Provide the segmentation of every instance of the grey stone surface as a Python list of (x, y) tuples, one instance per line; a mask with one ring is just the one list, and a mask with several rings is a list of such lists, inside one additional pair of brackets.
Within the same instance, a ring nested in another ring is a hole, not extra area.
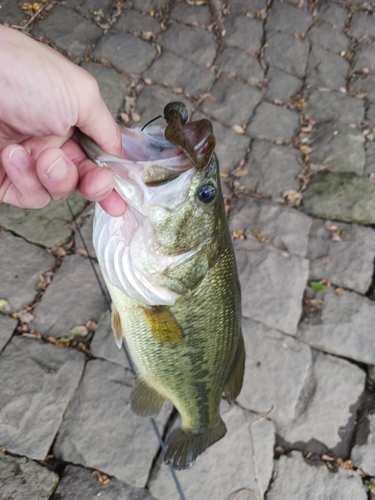
[(144, 13), (151, 11), (160, 11), (162, 8), (168, 4), (168, 0), (133, 0), (133, 2), (132, 3), (135, 9), (139, 10)]
[(267, 495), (267, 500), (298, 500), (305, 498), (311, 500), (326, 500), (335, 498), (345, 500), (367, 500), (367, 494), (360, 477), (355, 471), (341, 468), (338, 469), (337, 473), (332, 473), (321, 461), (318, 466), (310, 466), (304, 459), (301, 453), (293, 452), (289, 457), (281, 456), (278, 462), (276, 469), (275, 478)]
[(355, 467), (360, 468), (366, 475), (375, 476), (375, 414), (367, 415), (368, 423), (368, 431), (367, 442), (364, 444), (355, 444), (351, 452), (351, 459)]
[(132, 74), (138, 74), (144, 72), (151, 64), (157, 53), (156, 49), (152, 45), (129, 34), (125, 33), (109, 32), (101, 38), (97, 44), (93, 54), (96, 59), (104, 59), (112, 64), (119, 71)]
[(252, 85), (258, 85), (260, 81), (264, 78), (264, 72), (258, 61), (252, 56), (234, 47), (227, 47), (217, 58), (215, 61), (215, 67), (232, 76), (237, 76), (242, 78)]
[(215, 75), (213, 71), (197, 66), (191, 62), (166, 50), (160, 58), (156, 60), (149, 70), (144, 73), (145, 77), (149, 78), (154, 82), (168, 86), (172, 88), (181, 88), (186, 92), (197, 96), (206, 92), (210, 89), (215, 80)]
[(21, 22), (25, 22), (26, 18), (25, 14), (19, 7), (16, 2), (12, 2), (2, 1), (0, 11), (0, 22), (10, 26), (15, 25), (20, 25)]
[[(137, 417), (132, 414), (127, 402), (129, 400), (133, 378), (129, 371), (118, 365), (97, 359), (87, 363), (83, 378), (79, 387), (64, 416), (64, 420), (58, 434), (54, 447), (54, 454), (58, 457), (71, 462), (100, 470), (134, 486), (141, 487), (145, 486), (152, 461), (159, 447), (158, 441), (148, 418)], [(161, 433), (168, 415), (167, 406), (156, 419)]]
[[(310, 271), (309, 278), (314, 281), (325, 279), (331, 282), (335, 285), (353, 290), (363, 294), (367, 292), (371, 284), (375, 249), (375, 231), (371, 228), (364, 227), (353, 224), (335, 223), (313, 219), (309, 239), (307, 257), (310, 261)], [(326, 228), (337, 228), (335, 233)]]
[(105, 67), (99, 63), (89, 62), (85, 62), (80, 65), (91, 74), (97, 80), (101, 94), (107, 106), (113, 115), (117, 115), (124, 101), (124, 97), (129, 86), (130, 81), (123, 76), (119, 75), (114, 69)]
[(364, 118), (365, 109), (363, 100), (358, 98), (352, 97), (340, 92), (323, 91), (313, 90), (309, 96), (306, 107), (304, 109), (304, 113), (316, 121), (322, 121), (339, 122), (359, 127)]
[(292, 35), (304, 33), (307, 31), (312, 21), (312, 17), (309, 11), (305, 8), (296, 8), (293, 6), (286, 3), (274, 2), (267, 16), (266, 27), (266, 31), (276, 31)]
[[(72, 235), (72, 229), (67, 225), (72, 219), (66, 200), (52, 201), (45, 207), (41, 209), (23, 209), (6, 204), (0, 204), (0, 225), (22, 237), (30, 242), (47, 247), (54, 247), (63, 245), (69, 241)], [(69, 198), (69, 202), (73, 211), (74, 215), (80, 214), (87, 202), (84, 198), (74, 192)]]
[(345, 27), (346, 18), (348, 17), (348, 11), (344, 8), (337, 4), (332, 2), (326, 2), (318, 5), (318, 10), (319, 18), (332, 26), (336, 29), (341, 30)]
[(241, 14), (250, 13), (251, 15), (255, 15), (261, 11), (267, 9), (267, 0), (231, 0), (230, 5), (232, 13), (237, 14)]
[(374, 302), (363, 296), (348, 291), (343, 295), (337, 295), (331, 288), (327, 288), (324, 293), (322, 311), (317, 320), (311, 322), (307, 319), (302, 323), (298, 334), (300, 339), (312, 347), (332, 354), (353, 359), (357, 361), (369, 364), (375, 364), (375, 339), (373, 333), (373, 327), (375, 320), (375, 306)]
[(313, 176), (304, 194), (304, 211), (309, 214), (312, 214), (320, 218), (360, 224), (375, 224), (375, 182), (373, 179), (361, 177), (351, 173), (319, 172)]
[(375, 39), (375, 17), (363, 11), (358, 11), (353, 13), (350, 24), (350, 27), (348, 31), (348, 35), (354, 38), (363, 40), (364, 39)]
[(80, 235), (76, 226), (74, 226), (74, 238), (75, 248), (84, 252), (86, 251), (82, 238), (85, 243), (90, 257), (95, 258), (96, 255), (92, 240), (93, 229), (94, 209), (94, 203), (85, 210), (85, 214), (82, 218), (82, 221), (80, 227)]
[(54, 346), (38, 340), (16, 337), (7, 346), (0, 357), (0, 401), (2, 402), (0, 410), (0, 443), (9, 452), (40, 460), (45, 458), (53, 442), (62, 421), (63, 415), (73, 394), (77, 387), (83, 370), (85, 357), (83, 353), (77, 350)]
[(263, 200), (258, 200), (243, 196), (237, 202), (234, 210), (230, 213), (229, 226), (231, 231), (237, 231), (241, 228), (245, 237), (249, 238), (253, 237), (253, 231), (259, 231), (260, 236), (265, 238), (265, 243), (279, 250), (301, 257), (306, 257), (309, 233), (312, 221), (311, 218), (296, 210)]
[(346, 80), (349, 69), (349, 63), (344, 58), (317, 45), (313, 45), (309, 54), (306, 73), (306, 83), (313, 86), (331, 89), (346, 87)]
[(115, 29), (122, 32), (126, 32), (136, 34), (141, 34), (145, 32), (150, 32), (156, 35), (160, 33), (161, 29), (160, 22), (156, 19), (148, 15), (144, 15), (137, 11), (129, 8), (123, 12), (114, 25)]
[(366, 163), (365, 167), (364, 174), (368, 175), (371, 174), (375, 174), (375, 143), (373, 142), (369, 142), (366, 144), (365, 157), (365, 163)]
[(284, 103), (288, 102), (291, 97), (301, 89), (302, 85), (302, 80), (296, 77), (286, 73), (277, 68), (270, 66), (267, 73), (267, 83), (268, 89), (265, 95), (266, 99), (273, 101), (284, 102)]
[[(228, 431), (226, 436), (207, 450), (197, 459), (197, 463), (192, 469), (177, 473), (180, 482), (187, 499), (215, 500), (231, 498), (241, 487), (264, 493), (267, 488), (272, 472), (272, 463), (274, 439), (274, 428), (272, 423), (268, 420), (263, 419), (253, 423), (260, 416), (252, 412), (245, 411), (235, 405), (221, 415), (226, 424)], [(158, 498), (165, 500), (175, 500), (177, 496), (171, 475), (166, 467), (162, 466), (156, 477), (150, 481), (150, 492)], [(252, 446), (249, 430), (249, 425), (251, 425), (254, 446)], [(255, 474), (258, 474), (259, 484), (256, 483)], [(255, 472), (254, 459), (257, 467)]]
[(12, 336), (14, 330), (17, 325), (17, 320), (13, 319), (12, 317), (1, 314), (0, 315), (0, 353)]
[(173, 6), (171, 17), (172, 19), (185, 24), (202, 25), (206, 25), (209, 23), (211, 15), (208, 5), (188, 5), (184, 3), (178, 3)]
[(244, 316), (263, 323), (269, 327), (276, 328), (285, 333), (295, 334), (301, 312), (302, 298), (308, 275), (308, 260), (275, 249), (270, 246), (259, 243), (255, 237), (244, 241), (235, 240), (236, 257), (243, 298), (242, 303), (242, 311)]
[(80, 13), (85, 16), (92, 16), (96, 12), (101, 12), (104, 18), (109, 15), (111, 10), (112, 4), (111, 0), (64, 0), (64, 6)]
[(334, 123), (326, 122), (317, 125), (311, 137), (310, 144), (312, 151), (310, 159), (312, 166), (323, 167), (329, 168), (333, 172), (353, 172), (359, 175), (363, 173), (365, 165), (365, 156), (364, 143), (365, 139), (362, 133), (356, 129), (339, 123)]
[(369, 104), (367, 109), (366, 116), (366, 121), (368, 121), (371, 128), (375, 127), (375, 104)]
[(251, 137), (261, 139), (268, 139), (273, 141), (280, 140), (290, 141), (299, 127), (299, 118), (297, 113), (288, 109), (266, 102), (262, 102), (257, 108), (252, 118), (247, 131)]
[(226, 45), (230, 47), (236, 47), (241, 49), (248, 53), (254, 53), (260, 50), (262, 45), (263, 31), (262, 20), (253, 19), (243, 16), (227, 16), (225, 20), (225, 27), (226, 31), (224, 39)]
[(124, 367), (128, 366), (127, 360), (123, 350), (118, 348), (115, 342), (114, 335), (111, 327), (110, 312), (106, 311), (101, 317), (96, 331), (90, 345), (91, 354), (95, 357), (101, 358)]
[(305, 74), (306, 65), (308, 60), (309, 48), (308, 41), (297, 39), (290, 35), (274, 32), (270, 32), (267, 37), (267, 44), (264, 57), (266, 63), (294, 76), (302, 78)]
[(327, 22), (319, 21), (311, 28), (308, 33), (308, 37), (314, 45), (318, 45), (329, 51), (339, 54), (343, 51), (348, 50), (349, 40), (346, 36), (336, 29), (333, 28), (326, 23)]
[(273, 144), (268, 141), (255, 139), (252, 143), (250, 156), (248, 161), (243, 168), (248, 171), (247, 175), (239, 178), (240, 184), (246, 188), (259, 193), (265, 196), (270, 196), (275, 199), (281, 199), (283, 194), (289, 190), (298, 190), (300, 185), (297, 176), (301, 172), (303, 165), (302, 156), (299, 151), (291, 147), (280, 146)]
[(47, 18), (39, 21), (36, 26), (36, 33), (43, 33), (46, 39), (58, 48), (67, 52), (71, 58), (81, 60), (87, 54), (89, 46), (95, 43), (102, 35), (102, 30), (97, 26), (76, 12), (63, 6), (59, 6), (54, 8)]
[(0, 451), (0, 498), (6, 500), (48, 500), (56, 486), (59, 480), (59, 476), (55, 473), (25, 457), (12, 457)]
[(51, 500), (77, 499), (82, 500), (96, 500), (99, 496), (101, 500), (156, 500), (146, 489), (140, 488), (135, 488), (112, 477), (108, 484), (103, 484), (94, 476), (90, 470), (72, 465), (67, 465), (62, 478)]
[(375, 75), (370, 74), (363, 77), (359, 77), (354, 81), (352, 89), (354, 93), (366, 96), (370, 102), (375, 102)]
[(262, 98), (262, 92), (257, 89), (224, 76), (216, 81), (212, 89), (211, 94), (215, 100), (205, 99), (201, 107), (203, 112), (219, 121), (228, 125), (242, 125), (247, 123), (251, 117), (255, 108)]
[(279, 433), (281, 437), (295, 449), (307, 450), (320, 454), (330, 450), (338, 456), (347, 456), (350, 450), (355, 427), (356, 413), (360, 397), (364, 389), (366, 376), (365, 372), (360, 369), (355, 365), (339, 358), (321, 353), (317, 353), (315, 358), (310, 377), (307, 381), (296, 408), (294, 421), (280, 429)]
[[(51, 336), (60, 337), (69, 336), (71, 328), (81, 325), (85, 325), (88, 320), (98, 321), (102, 313), (106, 308), (106, 304), (88, 259), (77, 255), (70, 255), (65, 257), (63, 263), (54, 276), (53, 281), (48, 287), (41, 302), (34, 308), (33, 313), (35, 318), (30, 325), (45, 337)], [(96, 265), (100, 276), (100, 271), (96, 263)]]
[(356, 71), (363, 71), (364, 67), (372, 73), (375, 73), (375, 44), (373, 43), (360, 42), (357, 48), (355, 58), (355, 62), (353, 70)]
[(34, 245), (27, 244), (22, 238), (14, 236), (10, 233), (2, 231), (0, 234), (0, 247), (1, 251), (0, 268), (0, 298), (6, 299), (12, 311), (17, 311), (25, 304), (32, 303), (38, 291), (39, 275), (51, 269), (55, 266), (55, 259), (44, 250)]
[(291, 337), (283, 334), (254, 321), (246, 319), (243, 322), (243, 331), (246, 353), (246, 363), (243, 388), (238, 398), (239, 403), (243, 406), (264, 415), (273, 408), (270, 418), (276, 423), (276, 429), (290, 425), (295, 417), (298, 404), (309, 381), (313, 362), (310, 348), (306, 345), (297, 341)]
[(167, 30), (163, 32), (161, 43), (162, 47), (169, 50), (177, 55), (189, 60), (195, 64), (203, 66), (207, 64), (211, 65), (212, 64), (216, 54), (216, 44), (211, 33), (203, 29), (173, 23)]

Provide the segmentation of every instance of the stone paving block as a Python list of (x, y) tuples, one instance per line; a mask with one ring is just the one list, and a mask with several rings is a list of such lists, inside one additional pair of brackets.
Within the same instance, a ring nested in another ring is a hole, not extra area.
[(295, 133), (299, 127), (299, 117), (297, 113), (279, 106), (266, 102), (262, 102), (258, 107), (255, 112), (248, 127), (247, 132), (252, 138), (267, 139), (274, 141), (279, 140), (289, 141), (293, 138)]
[(87, 248), (90, 257), (95, 258), (96, 255), (92, 240), (93, 230), (94, 208), (94, 203), (85, 210), (85, 214), (82, 218), (80, 229), (81, 236), (74, 225), (74, 236), (75, 248), (84, 251), (86, 250), (81, 237), (82, 236)]
[(368, 101), (375, 102), (375, 75), (370, 74), (363, 77), (360, 77), (354, 81), (352, 88), (353, 92), (358, 94), (363, 95), (368, 98)]
[(339, 467), (336, 473), (332, 473), (321, 461), (317, 466), (312, 466), (307, 463), (301, 453), (293, 452), (287, 457), (282, 455), (276, 464), (275, 478), (267, 495), (267, 500), (299, 500), (303, 498), (311, 500), (326, 500), (336, 498), (342, 500), (367, 500), (367, 494), (361, 479), (357, 472)]
[(302, 322), (298, 334), (299, 339), (316, 349), (336, 355), (349, 358), (360, 362), (375, 365), (375, 339), (373, 333), (373, 327), (375, 320), (375, 306), (374, 302), (363, 296), (348, 291), (343, 295), (337, 295), (331, 288), (327, 288), (324, 293), (322, 310), (318, 318), (310, 322), (308, 318)]
[(149, 70), (144, 73), (144, 77), (150, 78), (155, 83), (166, 85), (172, 88), (182, 88), (185, 92), (198, 96), (208, 91), (211, 87), (215, 80), (215, 75), (213, 71), (202, 68), (185, 59), (170, 52), (166, 51), (152, 65)]
[[(315, 281), (325, 279), (338, 286), (350, 289), (365, 295), (371, 285), (375, 248), (375, 231), (371, 228), (364, 227), (353, 224), (333, 223), (329, 221), (322, 221), (314, 218), (312, 225), (309, 238), (307, 257), (310, 261), (310, 270), (309, 279)], [(336, 226), (343, 236), (338, 237), (326, 228)]]
[(215, 67), (231, 75), (240, 77), (246, 80), (250, 85), (258, 85), (264, 77), (264, 73), (258, 61), (253, 57), (239, 49), (232, 47), (227, 47), (218, 57), (215, 61)]
[(375, 18), (368, 13), (361, 11), (357, 11), (353, 13), (350, 24), (350, 27), (348, 31), (348, 35), (357, 39), (366, 40), (373, 38), (375, 38)]
[(250, 239), (244, 241), (236, 240), (234, 242), (238, 271), (243, 295), (242, 308), (243, 315), (248, 318), (259, 321), (272, 328), (276, 328), (284, 333), (295, 334), (301, 313), (302, 298), (308, 275), (308, 260), (283, 252), (275, 250), (271, 246), (259, 243), (254, 237), (255, 242)]
[(367, 110), (366, 115), (366, 119), (369, 123), (370, 127), (373, 128), (375, 127), (375, 104), (369, 104)]
[(24, 11), (21, 10), (16, 2), (2, 2), (0, 10), (0, 22), (1, 22), (8, 26), (15, 25), (19, 26), (21, 22), (26, 20), (26, 15), (25, 17)]
[(349, 43), (349, 39), (343, 34), (336, 29), (333, 28), (326, 23), (322, 21), (318, 21), (311, 29), (308, 33), (308, 37), (314, 45), (318, 45), (322, 47), (327, 50), (340, 54), (343, 51), (347, 51)]
[(93, 356), (104, 359), (113, 363), (126, 367), (128, 366), (127, 360), (124, 351), (118, 348), (115, 342), (110, 319), (110, 312), (107, 310), (101, 317), (96, 331), (90, 345), (90, 350)]
[(289, 190), (299, 190), (300, 183), (297, 178), (303, 167), (302, 155), (299, 151), (291, 147), (280, 146), (272, 144), (268, 141), (257, 139), (253, 141), (250, 156), (248, 161), (243, 167), (248, 173), (244, 176), (238, 179), (239, 183), (247, 189), (261, 193), (265, 196), (269, 196), (275, 199), (281, 199), (283, 194)]
[(268, 89), (265, 95), (266, 100), (276, 101), (280, 102), (287, 103), (292, 96), (299, 91), (302, 86), (302, 80), (296, 77), (286, 73), (277, 68), (270, 66), (267, 73), (267, 83)]
[(0, 498), (6, 500), (48, 500), (53, 492), (59, 480), (58, 475), (44, 467), (24, 457), (13, 457), (0, 452), (0, 483), (1, 489), (0, 494)]
[(272, 32), (267, 35), (267, 45), (265, 50), (264, 59), (267, 64), (297, 77), (304, 78), (306, 66), (308, 60), (309, 48), (309, 41), (296, 39), (293, 36), (281, 33)]
[(329, 24), (336, 29), (341, 31), (345, 27), (346, 19), (348, 16), (348, 11), (344, 8), (337, 4), (332, 2), (328, 2), (326, 3), (318, 4), (318, 9), (319, 18), (323, 21)]
[(178, 3), (174, 5), (171, 15), (171, 19), (186, 24), (190, 24), (198, 26), (203, 25), (208, 25), (210, 20), (211, 14), (208, 5), (188, 5), (184, 3)]
[(0, 353), (12, 336), (13, 332), (16, 328), (18, 321), (9, 316), (5, 315), (4, 315), (0, 313)]
[(151, 32), (156, 35), (161, 32), (161, 28), (160, 23), (154, 18), (150, 16), (129, 8), (126, 8), (113, 26), (114, 29), (118, 31), (139, 34), (143, 32)]
[(15, 337), (10, 342), (0, 356), (0, 401), (2, 402), (0, 410), (0, 443), (9, 452), (42, 461), (46, 456), (52, 444), (62, 421), (64, 413), (78, 385), (84, 367), (85, 355), (76, 349), (59, 347), (34, 339)]
[(228, 15), (225, 20), (225, 26), (226, 32), (224, 38), (226, 46), (239, 48), (248, 53), (255, 53), (261, 49), (263, 37), (263, 24), (261, 20), (251, 19), (245, 16), (232, 16)]
[(163, 48), (172, 52), (179, 56), (189, 60), (195, 64), (203, 66), (212, 64), (216, 54), (217, 47), (212, 34), (201, 28), (186, 26), (180, 24), (174, 23), (163, 33), (161, 43)]
[(231, 0), (230, 3), (231, 13), (236, 14), (242, 14), (249, 13), (254, 15), (258, 13), (258, 12), (267, 8), (267, 0)]
[(227, 125), (241, 125), (245, 124), (250, 120), (255, 108), (261, 100), (263, 95), (261, 91), (255, 88), (229, 78), (222, 75), (215, 83), (211, 91), (211, 95), (216, 100), (205, 99), (201, 107), (202, 111), (206, 114)]
[(17, 311), (25, 304), (32, 303), (38, 291), (39, 275), (51, 269), (55, 266), (55, 259), (44, 250), (34, 245), (27, 243), (21, 238), (14, 236), (10, 233), (0, 231), (0, 252), (1, 256), (0, 263), (0, 298), (7, 300), (11, 311)]
[[(54, 447), (54, 454), (64, 460), (99, 470), (137, 487), (144, 487), (146, 483), (153, 459), (159, 449), (159, 443), (148, 418), (144, 418), (133, 415), (127, 403), (130, 397), (133, 377), (129, 371), (118, 365), (97, 359), (87, 363), (83, 378), (78, 389), (65, 414), (63, 423), (58, 433)], [(168, 410), (171, 406), (167, 405), (156, 419), (161, 435), (168, 416)]]
[[(45, 337), (52, 336), (57, 338), (70, 335), (70, 329), (76, 326), (84, 325), (90, 320), (98, 321), (101, 315), (107, 308), (106, 304), (88, 259), (76, 254), (66, 256), (53, 278), (52, 282), (48, 287), (41, 302), (34, 308), (33, 313), (35, 319), (31, 322), (31, 327), (40, 332)], [(99, 276), (101, 276), (99, 266), (95, 264)]]
[(296, 8), (293, 6), (286, 3), (281, 3), (275, 1), (268, 13), (266, 23), (266, 32), (276, 31), (291, 35), (305, 33), (308, 29), (312, 22), (312, 17), (308, 10), (303, 8)]
[(312, 166), (324, 167), (328, 168), (333, 172), (353, 172), (359, 175), (363, 173), (365, 165), (365, 153), (364, 146), (365, 138), (362, 133), (358, 130), (343, 124), (326, 122), (317, 125), (314, 130), (311, 136), (310, 143), (312, 150), (310, 160)]
[(112, 4), (112, 0), (64, 0), (64, 6), (78, 12), (84, 16), (93, 16), (93, 12), (101, 11), (105, 17), (109, 15), (111, 10)]
[(304, 194), (303, 202), (305, 212), (320, 218), (340, 221), (359, 224), (365, 224), (369, 225), (375, 223), (375, 183), (374, 179), (361, 177), (353, 173), (339, 173), (323, 171), (318, 173), (313, 176)]
[(133, 0), (132, 4), (134, 8), (144, 13), (146, 13), (150, 11), (159, 11), (163, 8), (162, 7), (167, 5), (168, 4), (168, 0)]
[[(140, 93), (136, 102), (135, 110), (141, 116), (141, 121), (136, 126), (141, 126), (157, 116), (162, 114), (165, 106), (170, 102), (177, 101), (182, 101), (186, 106), (190, 116), (194, 109), (190, 101), (188, 101), (186, 97), (173, 93), (170, 89), (166, 89), (155, 85), (147, 85)], [(163, 120), (164, 126), (166, 122)]]
[(138, 74), (144, 72), (151, 64), (157, 53), (156, 49), (152, 45), (129, 34), (124, 33), (109, 32), (101, 38), (97, 44), (92, 56), (98, 59), (104, 59), (109, 62), (119, 71), (132, 74)]
[(367, 433), (367, 438), (365, 443), (357, 444), (352, 448), (351, 455), (350, 457), (352, 461), (354, 466), (360, 468), (366, 475), (375, 476), (375, 414), (370, 414), (372, 415), (367, 415), (368, 426)]
[(306, 257), (309, 233), (312, 221), (311, 218), (296, 210), (263, 200), (258, 200), (244, 196), (236, 202), (235, 209), (231, 212), (229, 220), (229, 227), (232, 232), (242, 229), (246, 239), (254, 237), (253, 231), (257, 230), (261, 236), (265, 238), (265, 243), (279, 250), (301, 257)]
[(58, 48), (67, 52), (69, 56), (77, 60), (82, 59), (88, 51), (89, 46), (95, 43), (102, 36), (103, 32), (100, 28), (93, 23), (89, 21), (75, 11), (63, 6), (59, 6), (54, 8), (50, 14), (44, 19), (37, 22), (34, 31), (37, 35), (41, 33), (47, 40)]
[(97, 80), (101, 94), (107, 106), (112, 114), (116, 116), (124, 102), (124, 97), (131, 81), (118, 74), (114, 69), (105, 67), (99, 63), (89, 62), (85, 62), (80, 65), (91, 74)]
[(100, 500), (156, 500), (146, 489), (140, 488), (135, 488), (123, 482), (119, 481), (113, 477), (108, 484), (102, 484), (96, 476), (92, 474), (92, 471), (84, 468), (71, 465), (67, 465), (62, 478), (51, 500), (75, 499), (84, 500), (93, 500), (100, 497)]
[[(239, 490), (244, 488), (263, 493), (267, 488), (272, 472), (272, 462), (274, 439), (274, 428), (272, 422), (268, 420), (261, 420), (251, 425), (254, 447), (252, 447), (249, 431), (249, 425), (259, 417), (256, 413), (244, 411), (235, 405), (221, 415), (226, 424), (228, 431), (225, 437), (207, 450), (198, 458), (196, 463), (191, 469), (176, 473), (187, 499), (206, 500), (229, 499)], [(156, 476), (150, 481), (150, 492), (158, 498), (165, 500), (176, 500), (177, 496), (176, 489), (168, 469), (162, 465)], [(256, 464), (259, 481), (259, 485), (255, 481), (254, 459)]]
[(338, 92), (313, 90), (309, 96), (306, 107), (304, 109), (304, 113), (316, 121), (339, 122), (349, 125), (354, 125), (359, 128), (364, 118), (365, 109), (363, 100), (358, 98), (352, 97), (346, 94)]
[(360, 42), (356, 50), (355, 61), (353, 71), (361, 72), (365, 68), (371, 72), (372, 74), (375, 73), (375, 43)]
[(313, 86), (331, 89), (346, 87), (346, 80), (349, 70), (349, 63), (343, 58), (317, 45), (313, 45), (309, 54), (306, 73), (306, 83)]
[[(23, 209), (6, 204), (0, 204), (0, 226), (2, 226), (32, 243), (48, 247), (54, 247), (63, 245), (69, 241), (72, 235), (72, 229), (67, 225), (73, 220), (67, 204), (65, 200), (59, 201), (52, 201), (45, 207), (41, 209)], [(75, 216), (81, 213), (88, 201), (76, 193), (73, 193), (69, 198), (70, 205)]]
[(246, 353), (246, 363), (243, 387), (238, 399), (239, 404), (261, 414), (266, 414), (273, 408), (270, 418), (276, 423), (276, 427), (291, 425), (296, 415), (296, 409), (310, 378), (310, 374), (312, 367), (312, 358), (311, 349), (306, 345), (288, 336), (252, 320), (244, 319), (242, 324)]
[(364, 172), (365, 175), (374, 174), (375, 174), (375, 143), (373, 142), (367, 142), (366, 145), (365, 155), (366, 161), (365, 159), (366, 164)]

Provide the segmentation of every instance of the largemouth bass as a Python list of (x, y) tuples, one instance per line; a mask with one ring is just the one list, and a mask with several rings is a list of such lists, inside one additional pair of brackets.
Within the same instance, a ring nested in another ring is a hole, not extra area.
[(89, 156), (99, 165), (109, 167), (114, 174), (116, 190), (129, 205), (123, 217), (111, 217), (96, 203), (93, 239), (98, 260), (113, 303), (112, 326), (119, 348), (124, 336), (138, 370), (130, 400), (132, 411), (138, 415), (154, 417), (159, 413), (166, 399), (170, 399), (181, 415), (181, 426), (168, 435), (164, 460), (178, 470), (192, 467), (198, 455), (225, 435), (226, 428), (219, 411), (222, 394), (231, 403), (241, 391), (245, 360), (245, 354), (241, 328), (241, 305), (240, 290), (235, 261), (220, 185), (218, 162), (214, 153), (215, 141), (210, 121), (203, 120), (187, 123), (187, 111), (183, 103), (169, 103), (163, 111), (168, 126), (149, 126), (143, 129), (124, 129), (122, 133), (123, 147), (130, 159), (108, 155), (83, 134), (78, 133), (79, 140)]

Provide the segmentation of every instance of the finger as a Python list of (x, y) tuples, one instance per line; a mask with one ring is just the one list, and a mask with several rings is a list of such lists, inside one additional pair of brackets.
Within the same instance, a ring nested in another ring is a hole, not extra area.
[(112, 191), (106, 198), (99, 202), (102, 208), (110, 215), (114, 217), (118, 217), (123, 216), (127, 208), (127, 204), (119, 195), (114, 189)]
[(36, 163), (36, 171), (41, 183), (49, 193), (53, 200), (66, 199), (70, 194), (76, 190), (79, 178), (77, 168), (75, 164), (71, 160), (60, 148), (48, 148), (41, 152)]
[(0, 200), (10, 204), (24, 208), (41, 208), (47, 205), (51, 198), (46, 190), (41, 183), (37, 175), (35, 162), (33, 159), (21, 145), (13, 144), (5, 147), (1, 155), (2, 164), (7, 176), (2, 183), (0, 189)]

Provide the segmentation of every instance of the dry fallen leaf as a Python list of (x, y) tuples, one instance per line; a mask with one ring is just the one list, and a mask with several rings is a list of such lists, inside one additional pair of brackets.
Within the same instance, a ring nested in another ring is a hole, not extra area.
[(84, 257), (88, 257), (88, 253), (86, 249), (82, 248), (76, 248), (75, 253), (76, 253)]
[(323, 300), (317, 299), (306, 299), (304, 302), (306, 306), (307, 306), (314, 311), (318, 312), (322, 310), (323, 306)]
[(252, 232), (254, 235), (261, 243), (265, 243), (267, 241), (266, 237), (263, 236), (258, 228), (254, 228), (252, 231)]
[(22, 10), (28, 10), (32, 9), (32, 4), (30, 3), (23, 3), (21, 7)]
[(41, 5), (39, 3), (35, 2), (32, 4), (32, 8), (35, 12), (38, 11), (41, 7)]
[(347, 291), (343, 288), (342, 287), (338, 287), (335, 289), (335, 293), (339, 296), (341, 296), (346, 295)]
[(302, 145), (301, 147), (300, 145), (300, 151), (305, 155), (307, 155), (311, 154), (312, 150), (312, 148), (310, 148), (310, 147), (306, 145)]
[(91, 355), (91, 352), (90, 351), (83, 342), (79, 342), (77, 347), (87, 355)]
[(338, 457), (336, 460), (337, 464), (342, 468), (347, 469), (353, 469), (353, 465), (351, 460), (345, 460), (345, 462), (342, 458)]
[(74, 336), (86, 336), (88, 333), (88, 328), (84, 325), (78, 325), (70, 329), (70, 333)]
[(106, 485), (110, 483), (110, 478), (104, 474), (98, 471), (93, 471), (92, 476), (97, 476), (100, 483)]
[(31, 322), (34, 318), (34, 316), (26, 310), (25, 309), (21, 309), (21, 310), (17, 312), (17, 316), (21, 323), (25, 323), (27, 324)]
[(59, 258), (64, 257), (66, 255), (66, 251), (65, 250), (63, 247), (54, 247), (56, 248), (52, 248), (49, 253), (50, 253), (55, 256)]
[(239, 134), (244, 134), (244, 128), (243, 130), (242, 126), (238, 125), (233, 125), (232, 128), (232, 130)]
[(152, 80), (149, 78), (144, 78), (144, 82), (148, 85), (151, 85), (152, 84)]
[(242, 177), (244, 176), (249, 172), (245, 169), (241, 169), (234, 173), (235, 178), (236, 177)]
[(63, 342), (58, 339), (55, 338), (51, 336), (49, 336), (48, 338), (47, 336), (47, 341), (48, 341), (53, 344), (57, 346), (66, 347), (70, 346), (69, 345), (69, 343)]
[(120, 117), (122, 121), (126, 124), (129, 123), (130, 119), (128, 114), (124, 112), (122, 112), (121, 114), (120, 112)]
[(224, 178), (228, 178), (229, 177), (227, 173), (223, 172), (220, 172), (220, 177)]
[(134, 112), (132, 112), (132, 118), (134, 122), (139, 122), (141, 119), (140, 115), (138, 113)]
[(232, 233), (232, 235), (234, 239), (245, 240), (244, 230), (242, 229), (238, 229)]

